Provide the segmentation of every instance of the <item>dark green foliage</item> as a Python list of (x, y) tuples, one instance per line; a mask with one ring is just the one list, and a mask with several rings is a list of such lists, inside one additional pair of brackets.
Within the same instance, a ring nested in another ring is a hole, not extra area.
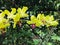
[(0, 9), (10, 9), (12, 7), (18, 8), (19, 7), (25, 6), (29, 7), (29, 10), (34, 10), (34, 9), (42, 11), (44, 10), (44, 11), (48, 10), (53, 11), (59, 10), (60, 8), (60, 6), (56, 6), (59, 5), (60, 5), (60, 1), (58, 0), (1, 0), (0, 3)]

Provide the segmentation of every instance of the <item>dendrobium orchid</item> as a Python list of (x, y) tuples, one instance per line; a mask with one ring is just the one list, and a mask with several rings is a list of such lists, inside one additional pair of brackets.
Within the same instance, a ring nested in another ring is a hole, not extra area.
[(10, 26), (10, 24), (7, 19), (3, 18), (0, 18), (0, 30), (1, 28), (5, 28), (9, 26)]
[(7, 10), (4, 11), (6, 15), (7, 13), (8, 17), (6, 18), (10, 19), (13, 19), (14, 23), (13, 28), (15, 28), (18, 21), (20, 21), (20, 18), (28, 17), (28, 14), (24, 12), (26, 12), (28, 8), (26, 7), (21, 8), (23, 9), (19, 8), (18, 9), (14, 8), (10, 8), (13, 10), (10, 12)]
[(21, 18), (28, 17), (28, 14), (25, 12), (29, 9), (26, 7), (21, 8), (23, 9), (19, 8), (18, 7), (17, 11), (20, 15)]
[(39, 20), (33, 15), (32, 15), (30, 19), (32, 20), (26, 22), (29, 24), (35, 24), (35, 26), (40, 27), (42, 24), (43, 23)]
[(46, 27), (53, 26), (57, 26), (58, 24), (58, 23), (56, 20), (55, 21), (53, 16), (46, 15), (48, 16), (44, 16), (44, 14), (38, 14), (36, 18), (34, 15), (30, 17), (32, 18), (30, 18), (31, 20), (26, 22), (29, 24), (35, 24), (37, 28), (38, 27), (46, 25)]
[(38, 14), (37, 18), (42, 24), (43, 27), (45, 24), (46, 23), (44, 14)]
[[(9, 21), (10, 21), (10, 19), (14, 19), (11, 21), (15, 24), (13, 24), (13, 28), (15, 28), (18, 22), (19, 22), (20, 25), (20, 22), (21, 22), (21, 18), (25, 18), (25, 17), (28, 17), (28, 14), (26, 12), (28, 10), (28, 7), (18, 8), (17, 10), (16, 8), (11, 8), (11, 11), (10, 11), (6, 9), (6, 10), (4, 10), (4, 11), (0, 10), (0, 28), (5, 28), (8, 27), (10, 25), (10, 22)], [(38, 14), (37, 17), (36, 17), (33, 15), (30, 17), (30, 20), (27, 20), (27, 23), (30, 24), (32, 26), (32, 28), (35, 28), (35, 27), (40, 27), (40, 26), (43, 26), (46, 25), (46, 27), (49, 27), (49, 26), (57, 26), (58, 25), (58, 22), (56, 20), (55, 21), (53, 16), (50, 16), (50, 15), (45, 16), (44, 14)], [(7, 16), (6, 15), (7, 15)], [(5, 16), (6, 16), (6, 17)]]
[(44, 25), (48, 26), (46, 27), (53, 26), (57, 26), (58, 24), (58, 23), (56, 20), (55, 21), (53, 16), (46, 15), (48, 16), (44, 16), (44, 14), (38, 14), (37, 19), (40, 20), (43, 24)]

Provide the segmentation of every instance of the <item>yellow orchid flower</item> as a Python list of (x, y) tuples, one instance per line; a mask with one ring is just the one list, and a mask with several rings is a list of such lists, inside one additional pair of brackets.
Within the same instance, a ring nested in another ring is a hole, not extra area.
[(42, 22), (39, 21), (41, 20), (38, 20), (33, 14), (30, 19), (32, 20), (26, 22), (29, 24), (34, 24), (38, 27), (41, 26)]
[(5, 28), (9, 26), (10, 25), (7, 19), (3, 18), (0, 18), (0, 29), (3, 28)]
[(54, 20), (54, 17), (52, 16), (46, 15), (48, 16), (44, 16), (44, 14), (38, 14), (37, 19), (41, 21), (43, 24), (41, 25), (46, 25), (47, 27), (51, 26), (55, 26), (58, 25), (58, 22)]
[(4, 10), (4, 13), (8, 15), (11, 13), (7, 10)]
[(16, 8), (10, 8), (12, 9), (11, 13), (9, 10), (5, 10), (0, 14), (4, 17), (6, 13), (8, 16), (8, 18), (12, 18), (16, 12)]
[(52, 16), (48, 16), (50, 15), (46, 16), (45, 20), (46, 18), (46, 25), (47, 27), (52, 26), (57, 26), (58, 24), (58, 22), (54, 20), (54, 17)]
[(15, 14), (16, 12), (16, 8), (10, 8), (12, 9), (11, 14)]
[(8, 27), (10, 24), (9, 23), (3, 24), (5, 23), (0, 23), (0, 29)]
[[(7, 10), (5, 10), (0, 13), (0, 18), (5, 18), (4, 17), (6, 13), (7, 16), (9, 16), (10, 12)], [(3, 19), (1, 19), (1, 20), (2, 20)]]
[(26, 13), (25, 12), (29, 9), (26, 7), (21, 8), (23, 9), (19, 8), (18, 7), (17, 11), (21, 16), (21, 18), (28, 17), (28, 14)]
[(27, 21), (28, 24), (35, 24), (37, 19), (36, 18), (36, 17), (32, 15), (31, 18), (30, 16), (31, 21)]
[(38, 14), (37, 19), (41, 20), (45, 20), (45, 18), (44, 14)]
[[(0, 13), (0, 17), (4, 17), (5, 15), (5, 13), (8, 17), (6, 18), (13, 18), (14, 17), (13, 13), (14, 15), (15, 10), (14, 9), (13, 7), (11, 13), (9, 10), (5, 10)], [(14, 10), (14, 12), (12, 11)]]
[(8, 18), (14, 18), (14, 16), (16, 12), (16, 8), (10, 8), (13, 10), (9, 13)]
[(42, 26), (46, 25), (44, 24), (46, 23), (44, 14), (38, 14), (37, 19), (41, 21), (39, 22), (42, 22)]
[(45, 16), (46, 21), (53, 21), (54, 19), (54, 17), (52, 16), (47, 15), (46, 18)]
[(18, 21), (20, 21), (20, 16), (17, 12), (16, 16), (15, 14), (13, 18), (14, 22), (13, 28), (15, 28)]
[[(26, 12), (28, 8), (26, 7), (21, 8), (23, 9), (19, 8), (18, 8), (16, 12), (16, 8), (11, 8), (12, 10), (8, 16), (8, 18), (14, 18), (14, 14), (15, 16), (17, 12), (21, 18), (27, 17), (28, 15), (28, 14), (24, 12)], [(8, 12), (8, 11), (7, 10), (7, 12)]]
[(52, 26), (57, 26), (58, 24), (58, 22), (56, 21), (51, 21), (50, 23), (50, 21), (46, 23), (46, 25), (47, 27)]
[(4, 17), (6, 13), (7, 16), (8, 15), (11, 13), (7, 10), (5, 10), (0, 13), (0, 17)]
[(51, 24), (53, 26), (57, 26), (58, 24), (58, 22), (56, 21), (52, 21)]
[(5, 15), (4, 11), (3, 13), (2, 11), (0, 14), (0, 17), (4, 17)]

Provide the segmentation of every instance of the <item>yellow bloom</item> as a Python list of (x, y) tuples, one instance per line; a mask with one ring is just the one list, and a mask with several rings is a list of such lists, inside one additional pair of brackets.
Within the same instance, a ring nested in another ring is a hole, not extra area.
[[(10, 20), (8, 19), (13, 19), (13, 24), (14, 22), (13, 27), (14, 28), (15, 28), (18, 21), (21, 21), (20, 18), (28, 17), (28, 14), (25, 12), (29, 9), (26, 7), (21, 8), (23, 9), (19, 8), (16, 10), (16, 8), (10, 8), (12, 9), (11, 13), (9, 10), (3, 10), (5, 11), (0, 10), (1, 14), (0, 12), (0, 28), (5, 28), (10, 25), (8, 21)], [(33, 14), (30, 18), (31, 19), (26, 22), (29, 24), (33, 24), (38, 27), (43, 26), (41, 25), (46, 25), (47, 27), (52, 26), (57, 26), (58, 24), (58, 23), (56, 20), (55, 21), (53, 16), (46, 15), (48, 16), (44, 16), (44, 14), (38, 14), (36, 18)], [(7, 15), (7, 19), (4, 18), (5, 14)]]
[(48, 16), (44, 16), (44, 14), (38, 14), (37, 19), (40, 20), (43, 24), (41, 25), (46, 25), (47, 27), (52, 26), (57, 26), (58, 24), (58, 22), (54, 20), (54, 17), (52, 16), (46, 15)]
[(7, 10), (4, 10), (4, 13), (8, 15), (11, 13)]
[(7, 16), (8, 20), (10, 17), (11, 19), (14, 18), (16, 12), (16, 8), (10, 8), (13, 10), (11, 12), (7, 11), (8, 17)]
[(3, 11), (1, 14), (0, 12), (0, 17), (4, 17), (5, 15), (5, 13)]
[(0, 17), (4, 17), (6, 13), (7, 16), (8, 15), (11, 13), (7, 10), (5, 10), (0, 13)]
[(13, 18), (14, 16), (15, 11), (16, 13), (15, 8), (12, 8), (12, 9), (11, 13), (9, 10), (5, 10), (0, 13), (0, 17), (4, 17), (6, 13), (7, 17), (8, 18)]
[(31, 21), (27, 21), (28, 24), (35, 24), (37, 20), (35, 16), (31, 15), (33, 16), (30, 17)]
[(11, 14), (15, 14), (16, 12), (16, 8), (10, 8), (12, 9)]
[(13, 18), (14, 22), (13, 28), (15, 28), (18, 21), (20, 21), (20, 16), (17, 12), (16, 16), (15, 14)]
[(51, 24), (53, 26), (57, 26), (58, 24), (58, 22), (56, 21), (52, 21)]
[(52, 21), (46, 24), (47, 27), (52, 26), (57, 26), (58, 24), (58, 22), (56, 21)]
[(37, 19), (41, 20), (45, 20), (45, 18), (44, 14), (38, 14)]
[(52, 26), (57, 26), (58, 24), (58, 22), (54, 20), (54, 17), (52, 16), (48, 16), (50, 15), (46, 16), (45, 20), (46, 18), (46, 25), (47, 27)]
[(41, 23), (42, 21), (42, 26), (46, 25), (44, 24), (46, 23), (44, 14), (38, 14), (37, 18)]
[(54, 17), (52, 16), (47, 15), (46, 18), (45, 16), (46, 21), (53, 21), (54, 19)]
[(26, 13), (25, 12), (29, 9), (26, 7), (21, 8), (23, 9), (19, 8), (18, 7), (17, 11), (21, 16), (21, 18), (28, 17), (28, 14)]
[(9, 26), (10, 25), (7, 19), (3, 18), (0, 18), (0, 29), (3, 28), (5, 28)]
[(34, 24), (38, 27), (41, 26), (42, 23), (39, 21), (41, 20), (39, 20), (34, 16), (32, 15), (30, 19), (32, 20), (26, 22), (29, 24)]

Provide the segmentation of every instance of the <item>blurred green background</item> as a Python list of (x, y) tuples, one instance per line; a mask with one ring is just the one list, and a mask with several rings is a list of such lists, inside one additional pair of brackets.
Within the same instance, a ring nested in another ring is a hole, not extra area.
[(19, 7), (25, 6), (29, 7), (29, 10), (35, 10), (44, 11), (42, 10), (47, 11), (45, 10), (53, 11), (60, 10), (60, 0), (0, 0), (0, 9), (10, 9), (12, 7), (18, 8)]

